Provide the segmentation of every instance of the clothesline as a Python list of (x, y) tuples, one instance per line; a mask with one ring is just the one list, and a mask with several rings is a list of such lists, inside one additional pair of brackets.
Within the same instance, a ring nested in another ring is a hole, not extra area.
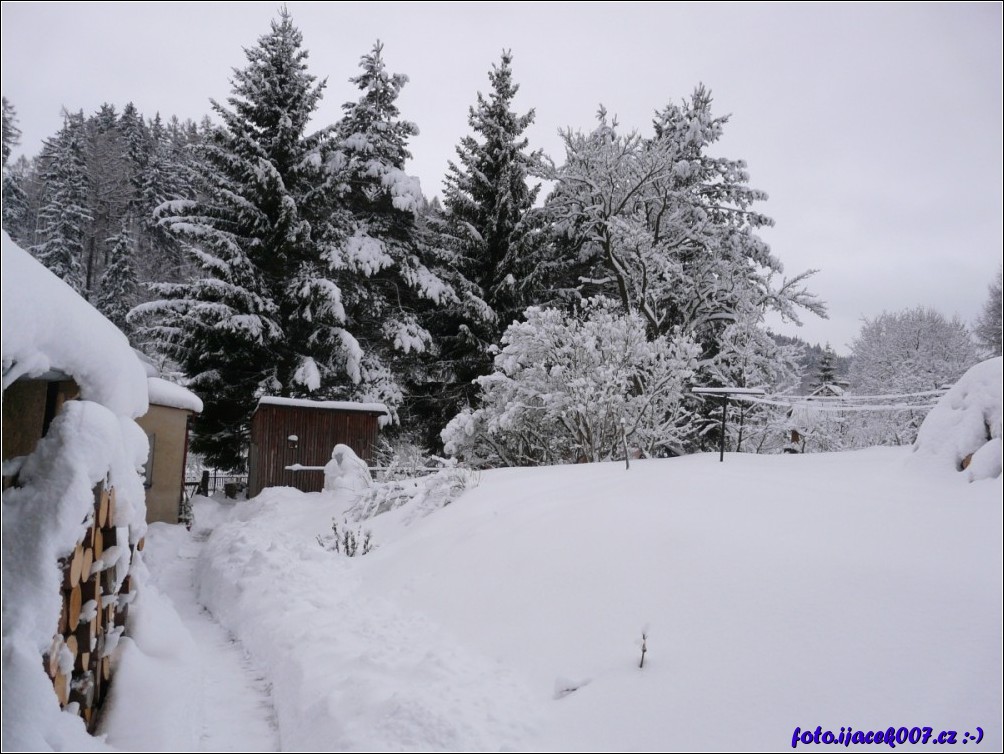
[(797, 407), (810, 409), (815, 411), (836, 413), (845, 412), (888, 411), (929, 410), (933, 408), (935, 404), (874, 404), (837, 406), (833, 405), (822, 405), (815, 403), (815, 399), (810, 400), (784, 401), (742, 395), (732, 396), (736, 400), (741, 400), (748, 403), (789, 408)]

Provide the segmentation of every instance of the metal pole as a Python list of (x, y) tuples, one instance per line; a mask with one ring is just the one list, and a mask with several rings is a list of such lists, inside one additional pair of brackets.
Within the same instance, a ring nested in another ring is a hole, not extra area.
[(724, 461), (726, 430), (726, 419), (728, 399), (728, 395), (724, 393), (723, 398), (722, 410), (721, 429), (720, 454), (720, 462)]

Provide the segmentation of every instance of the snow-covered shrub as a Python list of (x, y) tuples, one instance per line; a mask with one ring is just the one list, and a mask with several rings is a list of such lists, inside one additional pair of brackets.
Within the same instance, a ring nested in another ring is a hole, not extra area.
[(511, 324), (502, 339), (503, 348), (495, 359), (495, 373), (478, 379), (483, 403), (476, 411), (466, 410), (452, 419), (442, 433), (447, 453), (466, 459), (472, 465), (505, 465), (510, 466), (606, 460), (623, 456), (625, 446), (646, 457), (677, 450), (686, 432), (688, 414), (681, 401), (685, 385), (693, 375), (699, 350), (690, 337), (677, 333), (648, 340), (644, 320), (636, 314), (623, 312), (608, 298), (588, 299), (578, 312), (571, 314), (555, 309), (532, 307), (526, 311), (526, 322)]
[(382, 481), (386, 481), (412, 478), (419, 470), (435, 469), (443, 465), (444, 460), (437, 456), (431, 455), (408, 435), (399, 434), (393, 440), (382, 434), (377, 439), (373, 452), (373, 466), (380, 470), (376, 478)]
[(445, 463), (443, 467), (427, 476), (415, 477), (412, 470), (412, 478), (398, 477), (375, 484), (361, 496), (357, 503), (348, 512), (348, 516), (357, 522), (408, 505), (412, 508), (411, 517), (420, 517), (449, 504), (467, 489), (477, 486), (480, 479), (479, 472), (458, 467), (454, 461)]
[(933, 457), (939, 464), (960, 470), (964, 469), (969, 481), (999, 477), (1002, 472), (1002, 391), (1004, 387), (1004, 359), (997, 357), (973, 366), (938, 402), (930, 412), (920, 428), (913, 451), (926, 462)]

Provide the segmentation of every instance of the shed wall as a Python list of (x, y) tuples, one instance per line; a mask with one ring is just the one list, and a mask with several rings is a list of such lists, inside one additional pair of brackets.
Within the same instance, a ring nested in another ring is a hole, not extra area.
[(151, 404), (148, 413), (136, 420), (151, 441), (152, 458), (146, 462), (153, 464), (151, 479), (152, 484), (146, 488), (147, 522), (162, 522), (178, 524), (184, 482), (188, 411), (176, 408)]
[[(252, 418), (248, 489), (249, 498), (256, 495), (266, 486), (291, 486), (306, 492), (320, 491), (323, 487), (323, 471), (289, 471), (284, 467), (296, 464), (307, 466), (323, 466), (330, 460), (333, 447), (339, 443), (348, 445), (361, 459), (371, 461), (378, 428), (378, 416), (364, 412), (264, 404), (259, 406)], [(297, 435), (296, 447), (290, 447), (289, 435)]]

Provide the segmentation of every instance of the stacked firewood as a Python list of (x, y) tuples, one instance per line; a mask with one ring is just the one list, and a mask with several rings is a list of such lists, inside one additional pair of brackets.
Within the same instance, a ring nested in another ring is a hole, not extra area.
[[(129, 604), (135, 595), (128, 570), (134, 547), (130, 544), (128, 527), (115, 527), (115, 490), (103, 482), (95, 487), (94, 515), (89, 515), (84, 536), (71, 553), (60, 561), (63, 573), (62, 606), (58, 629), (50, 649), (43, 657), (45, 668), (52, 680), (59, 704), (81, 716), (90, 731), (97, 723), (97, 712), (107, 693), (112, 672), (112, 654), (125, 627)], [(134, 548), (142, 551), (142, 539)]]

